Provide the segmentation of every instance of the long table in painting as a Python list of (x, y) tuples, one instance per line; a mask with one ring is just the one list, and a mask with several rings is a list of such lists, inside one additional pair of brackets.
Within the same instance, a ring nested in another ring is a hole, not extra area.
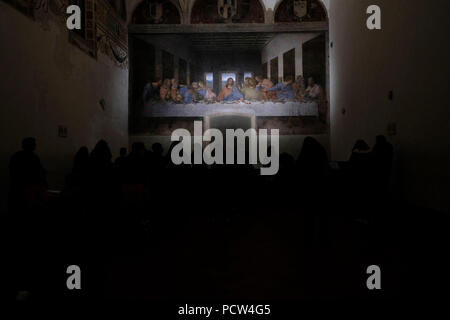
[(143, 117), (204, 117), (212, 114), (221, 113), (239, 113), (252, 114), (257, 117), (279, 117), (318, 116), (318, 106), (316, 102), (303, 103), (295, 102), (276, 103), (272, 102), (268, 102), (236, 103), (237, 104), (225, 103), (203, 104), (202, 103), (192, 104), (172, 104), (163, 102), (151, 105), (147, 104), (143, 111)]

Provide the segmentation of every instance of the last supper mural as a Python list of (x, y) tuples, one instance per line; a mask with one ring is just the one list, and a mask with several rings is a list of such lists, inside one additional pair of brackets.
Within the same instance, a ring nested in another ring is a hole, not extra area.
[[(131, 97), (130, 130), (135, 134), (168, 135), (174, 127), (192, 129), (192, 123), (207, 116), (231, 113), (236, 116), (252, 116), (258, 128), (278, 128), (281, 135), (326, 133), (328, 128), (327, 31), (323, 26), (311, 28), (311, 23), (318, 22), (326, 23), (326, 15), (318, 1), (283, 1), (272, 18), (274, 22), (269, 25), (264, 14), (263, 3), (257, 0), (200, 0), (195, 2), (188, 17), (181, 17), (176, 6), (168, 0), (160, 1), (143, 1), (133, 16), (135, 32), (130, 33), (130, 75)], [(298, 27), (284, 33), (276, 29), (278, 20)], [(189, 18), (190, 24), (183, 29), (179, 28), (180, 21)], [(298, 29), (302, 22), (306, 29)]]

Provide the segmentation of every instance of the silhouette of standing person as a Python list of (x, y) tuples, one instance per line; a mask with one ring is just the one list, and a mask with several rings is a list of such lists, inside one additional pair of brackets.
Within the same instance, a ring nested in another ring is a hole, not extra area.
[(36, 143), (35, 138), (25, 138), (22, 142), (22, 150), (17, 152), (11, 157), (9, 169), (11, 182), (9, 198), (9, 208), (11, 215), (11, 235), (14, 239), (14, 248), (11, 255), (7, 260), (11, 261), (11, 277), (16, 291), (28, 294), (30, 289), (33, 291), (36, 287), (36, 280), (37, 266), (33, 264), (33, 254), (38, 251), (40, 243), (40, 232), (42, 229), (42, 216), (39, 211), (44, 208), (47, 202), (47, 184), (45, 171), (41, 164), (39, 157), (34, 152), (36, 148)]
[(10, 210), (14, 211), (24, 209), (36, 209), (43, 206), (47, 199), (47, 183), (45, 170), (42, 166), (39, 158), (34, 152), (36, 148), (36, 142), (34, 138), (30, 137), (22, 140), (22, 150), (16, 153), (11, 157), (9, 169), (11, 182), (10, 193)]

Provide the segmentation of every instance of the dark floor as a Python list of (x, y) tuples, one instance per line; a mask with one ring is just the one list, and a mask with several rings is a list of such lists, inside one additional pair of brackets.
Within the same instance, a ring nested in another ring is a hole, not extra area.
[[(315, 229), (311, 239), (305, 239), (302, 230), (305, 226), (294, 213), (280, 212), (280, 217), (259, 211), (259, 217), (248, 218), (238, 213), (216, 219), (200, 218), (191, 218), (175, 232), (158, 235), (152, 245), (143, 249), (138, 255), (122, 254), (115, 256), (107, 263), (106, 296), (112, 298), (182, 299), (215, 300), (227, 299), (262, 300), (345, 298), (370, 298), (375, 295), (384, 298), (397, 298), (407, 295), (424, 295), (423, 288), (439, 290), (438, 277), (447, 277), (443, 262), (443, 244), (439, 234), (441, 225), (416, 225), (417, 221), (403, 221), (401, 226), (390, 226), (376, 230), (366, 223), (352, 220), (343, 221), (337, 217), (328, 217), (326, 221), (312, 221), (311, 227)], [(366, 268), (373, 264), (380, 266), (382, 273), (382, 291), (375, 293), (366, 288)], [(415, 235), (411, 230), (400, 230), (396, 228), (415, 228), (421, 235)], [(432, 295), (438, 291), (427, 292)]]
[[(51, 225), (49, 218), (33, 224), (35, 239), (31, 246), (12, 239), (10, 249), (17, 249), (16, 243), (26, 247), (17, 258), (18, 250), (14, 252), (13, 274), (19, 279), (12, 287), (29, 290), (35, 299), (57, 298), (93, 300), (102, 299), (133, 299), (155, 301), (271, 301), (329, 299), (393, 299), (415, 297), (444, 297), (448, 277), (446, 265), (449, 218), (432, 212), (411, 208), (391, 201), (378, 216), (367, 218), (342, 213), (338, 205), (332, 212), (333, 204), (327, 205), (328, 211), (318, 211), (314, 208), (265, 207), (260, 205), (261, 199), (250, 199), (254, 203), (243, 209), (225, 205), (216, 209), (202, 207), (201, 197), (193, 200), (192, 205), (183, 212), (162, 208), (138, 222), (119, 223), (114, 225), (107, 221), (100, 222), (94, 229), (104, 227), (107, 231), (79, 230), (78, 217), (58, 220), (57, 216), (63, 212), (53, 212)], [(66, 265), (79, 264), (83, 272), (83, 292), (77, 294), (65, 291)], [(369, 291), (366, 286), (366, 267), (374, 264), (380, 266), (382, 273), (382, 291)], [(188, 210), (196, 208), (194, 201), (201, 207), (194, 212)]]

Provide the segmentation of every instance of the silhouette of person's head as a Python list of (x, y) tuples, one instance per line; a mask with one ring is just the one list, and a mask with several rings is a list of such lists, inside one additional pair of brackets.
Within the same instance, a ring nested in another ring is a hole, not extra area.
[(34, 152), (36, 148), (36, 140), (32, 137), (26, 137), (28, 138), (24, 138), (22, 142), (22, 149), (25, 151), (30, 152)]
[(322, 158), (321, 160), (327, 161), (327, 157), (326, 152), (322, 145), (315, 139), (309, 136), (304, 139), (304, 140), (302, 148), (300, 153), (299, 158)]
[(391, 144), (387, 141), (386, 137), (382, 135), (378, 135), (377, 137), (376, 135), (376, 142), (373, 148), (373, 153), (376, 154), (383, 154), (386, 156), (392, 156), (393, 148)]
[(301, 153), (308, 153), (312, 151), (314, 146), (316, 142), (317, 141), (313, 138), (308, 136), (304, 140), (302, 148)]
[(304, 140), (303, 146), (297, 160), (297, 163), (302, 171), (306, 171), (310, 175), (318, 173), (324, 173), (328, 168), (328, 156), (326, 151), (322, 145), (318, 141), (312, 137), (306, 137)]
[(87, 166), (89, 161), (89, 152), (87, 147), (85, 146), (84, 146), (80, 148), (75, 155), (74, 160), (74, 165), (73, 170), (76, 171), (82, 170), (86, 169)]
[(93, 159), (101, 162), (105, 162), (107, 163), (111, 161), (112, 155), (109, 147), (106, 141), (104, 140), (100, 140), (96, 145), (93, 151), (92, 151), (91, 155)]
[(362, 152), (370, 150), (370, 148), (368, 144), (363, 140), (357, 140), (352, 150), (352, 152)]
[(74, 159), (76, 164), (77, 162), (87, 160), (89, 156), (88, 148), (86, 146), (82, 146), (77, 152)]

